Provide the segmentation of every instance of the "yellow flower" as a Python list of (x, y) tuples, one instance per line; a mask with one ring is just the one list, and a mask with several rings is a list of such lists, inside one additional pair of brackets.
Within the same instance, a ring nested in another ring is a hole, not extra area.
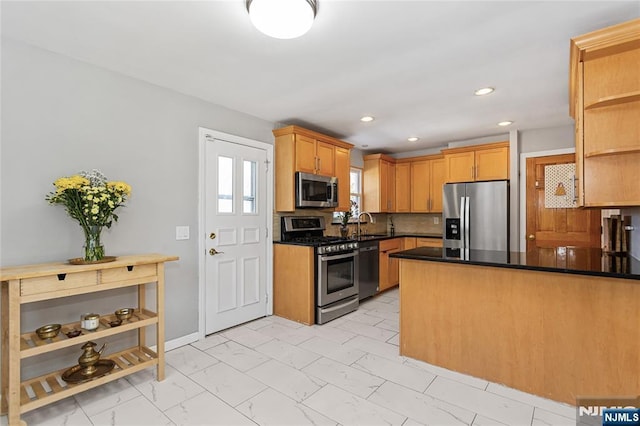
[(67, 189), (79, 189), (84, 186), (89, 184), (89, 181), (81, 176), (77, 175), (74, 175), (70, 177), (62, 177), (56, 180), (54, 184), (58, 189), (63, 191)]
[(111, 189), (121, 193), (123, 193), (128, 196), (130, 196), (131, 192), (131, 186), (124, 182), (120, 181), (110, 181), (112, 182), (107, 182), (107, 186)]

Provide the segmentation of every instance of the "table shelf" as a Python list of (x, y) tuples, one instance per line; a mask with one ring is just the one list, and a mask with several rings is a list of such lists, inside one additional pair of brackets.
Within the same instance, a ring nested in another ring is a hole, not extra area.
[(82, 334), (76, 337), (67, 337), (65, 333), (75, 329), (81, 329), (80, 322), (76, 322), (62, 325), (60, 333), (55, 338), (45, 339), (40, 339), (37, 335), (35, 331), (29, 332), (21, 335), (20, 342), (22, 359), (34, 356), (51, 351), (81, 344), (88, 341), (106, 337), (148, 326), (153, 324), (157, 324), (158, 320), (155, 312), (144, 309), (142, 310), (136, 310), (131, 318), (123, 322), (120, 326), (114, 327), (109, 326), (109, 322), (117, 319), (114, 314), (101, 316), (98, 329), (94, 331), (89, 331), (82, 329)]
[(24, 381), (20, 385), (20, 412), (24, 413), (73, 395), (115, 380), (159, 363), (157, 354), (148, 348), (136, 346), (104, 357), (115, 362), (115, 366), (113, 370), (105, 375), (98, 377), (86, 382), (75, 384), (65, 382), (62, 378), (63, 373), (70, 367), (35, 378)]

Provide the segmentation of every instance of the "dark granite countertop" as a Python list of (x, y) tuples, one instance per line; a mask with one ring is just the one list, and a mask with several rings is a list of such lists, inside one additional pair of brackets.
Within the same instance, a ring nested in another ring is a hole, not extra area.
[[(388, 239), (409, 237), (424, 238), (442, 239), (442, 234), (424, 233), (398, 233), (393, 235), (385, 234), (373, 234), (365, 235), (359, 238), (349, 238), (350, 241), (367, 241), (384, 240)], [(302, 245), (309, 246), (309, 244), (305, 243), (278, 241), (274, 240), (273, 243), (276, 244), (281, 244)]]
[(499, 251), (469, 250), (467, 257), (460, 250), (429, 247), (420, 247), (390, 254), (391, 258), (444, 262), (521, 269), (574, 274), (599, 276), (640, 280), (640, 261), (626, 254), (614, 253), (606, 253), (599, 249), (572, 247), (548, 248), (540, 249), (534, 252), (509, 252)]

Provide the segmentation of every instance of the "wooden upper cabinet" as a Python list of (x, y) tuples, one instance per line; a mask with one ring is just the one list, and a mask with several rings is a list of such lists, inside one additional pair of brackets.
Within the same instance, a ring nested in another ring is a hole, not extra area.
[(334, 210), (339, 211), (346, 211), (350, 210), (350, 150), (345, 148), (337, 147), (335, 149), (335, 174), (338, 179), (338, 207)]
[(316, 149), (316, 140), (302, 135), (295, 135), (295, 151), (296, 171), (314, 174), (316, 173), (317, 160)]
[(317, 141), (316, 148), (316, 153), (318, 164), (316, 172), (318, 174), (326, 176), (336, 176), (335, 167), (335, 153), (336, 147), (330, 143), (319, 141)]
[(436, 213), (442, 211), (442, 186), (444, 182), (444, 158), (440, 155), (435, 156), (421, 157), (411, 162), (411, 212), (419, 212)]
[(483, 181), (502, 180), (509, 179), (509, 141), (487, 144), (441, 150), (444, 155), (445, 167), (445, 182), (464, 182)]
[(339, 206), (336, 210), (343, 211), (349, 208), (349, 191), (350, 151), (354, 145), (307, 129), (296, 126), (288, 126), (273, 131), (275, 138), (275, 205), (276, 211), (290, 212), (295, 210), (295, 172), (301, 172), (338, 177)]
[(431, 175), (430, 184), (430, 212), (442, 212), (443, 208), (443, 186), (445, 182), (445, 161), (443, 157), (438, 159), (430, 160), (430, 171)]
[(592, 32), (572, 39), (570, 58), (570, 112), (576, 123), (576, 163), (578, 204), (587, 207), (615, 207), (640, 206), (640, 187), (637, 183), (637, 172), (640, 162), (640, 18)]
[(474, 178), (475, 158), (475, 151), (464, 150), (460, 152), (455, 152), (445, 153), (445, 165), (446, 173), (445, 178), (446, 182), (467, 182), (475, 180)]
[(509, 178), (509, 151), (508, 142), (505, 142), (505, 146), (475, 150), (475, 180), (480, 181), (503, 180)]
[(425, 212), (433, 213), (442, 211), (442, 186), (444, 182), (444, 159), (442, 155), (434, 155), (401, 159), (397, 160), (383, 154), (365, 155), (364, 186), (364, 210), (374, 212), (414, 212), (418, 213)]
[(296, 171), (327, 176), (335, 176), (335, 146), (329, 143), (321, 141), (302, 135), (297, 134), (295, 137), (296, 141)]
[(391, 212), (395, 211), (396, 184), (395, 159), (383, 154), (364, 155), (363, 190), (363, 206), (360, 210), (374, 213)]
[(395, 187), (396, 191), (396, 212), (404, 212), (406, 213), (411, 211), (411, 162), (404, 162), (402, 163), (396, 163), (395, 167), (396, 177)]
[(430, 165), (428, 160), (411, 161), (411, 212), (429, 212), (430, 196)]

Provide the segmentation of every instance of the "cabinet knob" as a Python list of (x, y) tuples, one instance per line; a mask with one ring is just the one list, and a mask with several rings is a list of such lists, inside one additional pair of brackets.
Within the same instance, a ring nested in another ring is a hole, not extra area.
[(534, 234), (529, 234), (527, 238), (532, 241), (536, 239), (534, 238), (536, 238)]

